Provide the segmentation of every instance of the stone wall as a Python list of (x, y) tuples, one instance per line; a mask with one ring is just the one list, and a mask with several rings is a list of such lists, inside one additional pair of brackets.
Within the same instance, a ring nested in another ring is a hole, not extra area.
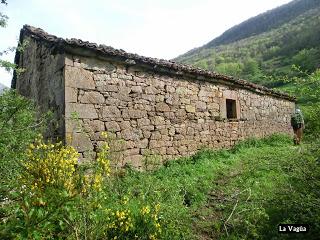
[(23, 39), (28, 42), (24, 51), (16, 57), (16, 64), (25, 71), (18, 76), (13, 81), (12, 87), (16, 89), (22, 95), (33, 100), (39, 110), (39, 114), (43, 114), (51, 111), (53, 114), (47, 130), (44, 134), (46, 138), (51, 138), (55, 140), (59, 139), (63, 139), (65, 127), (64, 126), (64, 112), (65, 108), (64, 103), (64, 77), (63, 72), (65, 64), (65, 57), (63, 53), (59, 53), (58, 49), (51, 44), (47, 44), (42, 41), (38, 41), (31, 37), (27, 37)]
[[(81, 154), (83, 162), (93, 156), (96, 148), (102, 143), (101, 132), (106, 131), (111, 133), (112, 141), (111, 148), (121, 165), (129, 163), (136, 167), (141, 167), (143, 156), (151, 152), (166, 159), (189, 155), (204, 147), (217, 148), (230, 147), (240, 140), (250, 137), (263, 137), (277, 132), (291, 133), (290, 122), (290, 115), (294, 108), (294, 102), (271, 96), (260, 94), (244, 89), (234, 89), (222, 84), (196, 80), (188, 77), (159, 73), (135, 65), (130, 67), (115, 61), (100, 60), (72, 55), (65, 57), (65, 97), (66, 137), (72, 145), (76, 147)], [(236, 119), (226, 119), (226, 99), (233, 99), (236, 104)]]

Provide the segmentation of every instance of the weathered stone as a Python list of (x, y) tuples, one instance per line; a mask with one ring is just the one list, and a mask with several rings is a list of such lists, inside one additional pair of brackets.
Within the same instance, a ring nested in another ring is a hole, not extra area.
[(149, 95), (154, 95), (158, 93), (159, 92), (155, 87), (149, 86), (145, 88), (145, 93)]
[(95, 81), (99, 81), (104, 82), (111, 79), (110, 75), (106, 74), (94, 74), (93, 77)]
[(161, 102), (159, 103), (157, 103), (156, 106), (156, 111), (162, 112), (166, 112), (170, 111), (170, 107), (165, 103)]
[(119, 125), (116, 121), (112, 121), (110, 122), (106, 122), (105, 125), (106, 130), (112, 132), (116, 132), (121, 130), (120, 126)]
[(195, 111), (195, 106), (191, 105), (187, 105), (186, 108), (186, 112), (191, 113), (195, 113), (196, 109)]
[(99, 86), (98, 85), (97, 89), (102, 92), (117, 92), (119, 91), (119, 87), (115, 85), (111, 85), (107, 83), (104, 84)]
[(122, 130), (131, 128), (131, 126), (130, 121), (123, 121), (119, 123), (120, 129)]
[(82, 152), (86, 151), (93, 150), (93, 146), (91, 141), (89, 137), (89, 136), (84, 133), (75, 133), (72, 135), (71, 144), (71, 145), (75, 147), (75, 148), (78, 152)]
[(66, 105), (65, 110), (65, 114), (66, 118), (70, 118), (74, 115), (77, 117), (84, 119), (97, 119), (98, 117), (97, 111), (96, 110), (92, 104), (86, 104), (74, 103), (70, 103)]
[(91, 72), (83, 69), (81, 68), (73, 67), (69, 66), (65, 66), (65, 77), (66, 81), (65, 82), (65, 86), (68, 87), (83, 89), (95, 89), (95, 84), (93, 78), (93, 76)]
[(148, 139), (143, 139), (137, 142), (136, 143), (136, 147), (139, 148), (147, 148), (148, 147), (148, 143), (149, 143)]
[(134, 167), (135, 168), (140, 169), (143, 165), (143, 156), (141, 155), (130, 155), (132, 156), (128, 156), (124, 158), (124, 162)]
[(205, 90), (203, 89), (201, 89), (198, 94), (199, 97), (212, 97), (213, 95), (213, 93)]
[(126, 129), (121, 131), (121, 135), (124, 140), (139, 140), (140, 137), (138, 132), (133, 129)]
[(121, 116), (121, 113), (119, 109), (115, 106), (104, 106), (102, 109), (102, 118), (116, 118)]
[(160, 116), (156, 116), (152, 118), (151, 119), (151, 123), (155, 125), (163, 125), (165, 124), (165, 120), (164, 117)]
[(170, 93), (174, 93), (175, 92), (175, 88), (171, 86), (167, 85), (166, 86), (165, 90), (166, 88), (166, 92)]
[(177, 87), (176, 89), (176, 93), (179, 95), (186, 95), (187, 93), (187, 89), (184, 87)]
[(196, 103), (196, 110), (199, 111), (205, 111), (207, 108), (207, 106), (205, 102), (199, 101)]
[(162, 95), (156, 95), (155, 100), (157, 103), (161, 102), (160, 103), (164, 102), (164, 96)]
[(131, 92), (134, 93), (142, 93), (142, 87), (140, 86), (132, 86), (131, 88)]
[(96, 132), (100, 132), (105, 131), (105, 127), (104, 122), (103, 122), (99, 120), (94, 120), (92, 121), (86, 121), (86, 124), (91, 131)]
[(90, 92), (84, 92), (82, 96), (81, 94), (79, 97), (79, 101), (82, 103), (85, 103), (100, 104), (104, 103), (105, 99), (103, 95), (101, 93), (93, 91), (88, 91)]
[(142, 127), (150, 125), (151, 121), (147, 118), (143, 118), (141, 119), (137, 119), (137, 123), (139, 127)]
[(123, 152), (124, 156), (130, 156), (134, 155), (139, 154), (140, 150), (137, 148), (132, 148), (134, 149), (130, 149), (126, 150)]
[(123, 110), (122, 113), (123, 118), (127, 118), (134, 119), (143, 118), (147, 116), (147, 112), (142, 110), (139, 110), (131, 109), (129, 110)]
[(77, 101), (77, 90), (76, 88), (66, 87), (65, 88), (65, 102), (68, 103), (76, 103)]

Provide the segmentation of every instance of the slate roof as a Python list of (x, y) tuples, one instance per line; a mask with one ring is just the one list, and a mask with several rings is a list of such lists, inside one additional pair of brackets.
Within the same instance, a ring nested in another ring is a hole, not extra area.
[(73, 38), (69, 39), (65, 39), (49, 34), (40, 28), (36, 28), (28, 25), (24, 25), (20, 33), (20, 38), (26, 34), (35, 39), (42, 40), (59, 46), (65, 49), (72, 48), (81, 48), (92, 51), (107, 56), (114, 56), (122, 59), (127, 64), (138, 64), (148, 65), (156, 71), (160, 69), (165, 69), (171, 72), (174, 72), (179, 75), (192, 75), (201, 80), (201, 77), (205, 79), (216, 79), (226, 83), (228, 85), (234, 85), (234, 86), (246, 89), (263, 94), (274, 96), (292, 101), (296, 101), (296, 98), (285, 93), (275, 90), (240, 79), (210, 71), (184, 64), (181, 64), (173, 61), (161, 59), (146, 57), (135, 54), (129, 53), (121, 49), (116, 49), (112, 47), (100, 44), (93, 43)]

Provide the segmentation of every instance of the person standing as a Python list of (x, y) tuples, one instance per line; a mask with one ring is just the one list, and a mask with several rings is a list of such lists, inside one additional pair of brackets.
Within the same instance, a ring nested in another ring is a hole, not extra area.
[(298, 108), (296, 108), (294, 113), (291, 118), (291, 125), (293, 129), (294, 133), (294, 140), (293, 140), (295, 145), (299, 145), (301, 142), (303, 133), (304, 125), (304, 119), (301, 110)]

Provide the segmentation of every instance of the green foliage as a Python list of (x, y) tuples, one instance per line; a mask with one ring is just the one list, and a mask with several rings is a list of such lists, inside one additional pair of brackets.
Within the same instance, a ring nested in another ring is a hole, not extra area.
[(320, 69), (317, 69), (314, 73), (310, 74), (308, 72), (302, 71), (300, 67), (294, 66), (293, 65), (293, 69), (301, 76), (293, 78), (290, 82), (295, 86), (290, 91), (297, 96), (299, 100), (298, 103), (301, 104), (305, 117), (306, 131), (310, 136), (312, 138), (320, 136), (320, 123), (319, 119), (320, 113)]
[[(214, 40), (210, 43), (176, 58), (176, 61), (188, 64), (192, 64), (203, 68), (246, 79), (250, 81), (270, 86), (277, 86), (284, 85), (286, 82), (280, 81), (274, 82), (270, 84), (268, 77), (272, 76), (277, 79), (287, 76), (289, 77), (298, 76), (296, 72), (291, 71), (291, 65), (294, 64), (301, 66), (303, 71), (313, 72), (319, 67), (320, 49), (319, 40), (320, 34), (320, 30), (319, 26), (320, 22), (319, 13), (320, 9), (319, 2), (314, 1), (309, 5), (302, 3), (305, 1), (297, 1), (289, 6), (281, 6), (281, 15), (276, 9), (248, 20), (239, 25), (228, 30), (222, 35)], [(273, 16), (273, 17), (265, 19), (263, 15)], [(292, 15), (288, 12), (295, 13)]]
[[(26, 71), (22, 68), (18, 68), (16, 64), (10, 62), (2, 59), (0, 59), (0, 68), (4, 68), (5, 70), (9, 72), (12, 70), (14, 70), (18, 76), (22, 72)], [(25, 41), (21, 43), (19, 41), (18, 46), (19, 47), (10, 47), (0, 52), (0, 56), (6, 55), (7, 54), (16, 50), (18, 52), (22, 53), (23, 51), (26, 47), (28, 43), (28, 41)], [(0, 12), (0, 27), (4, 28), (5, 27), (7, 26), (8, 16)], [(1, 3), (7, 5), (7, 1), (6, 0), (2, 0)]]
[(21, 171), (21, 160), (25, 155), (25, 149), (35, 138), (40, 132), (46, 122), (43, 117), (38, 120), (37, 121), (36, 110), (32, 102), (19, 95), (14, 90), (7, 90), (0, 95), (0, 164), (1, 198), (5, 197), (6, 189), (10, 188), (11, 181), (16, 179), (17, 174)]
[[(320, 212), (316, 207), (319, 203), (319, 169), (319, 142), (309, 146), (293, 147), (290, 138), (280, 135), (261, 140), (251, 139), (237, 145), (232, 154), (225, 156), (233, 163), (227, 170), (217, 171), (218, 177), (214, 179), (212, 187), (209, 194), (207, 203), (197, 210), (195, 224), (198, 238), (213, 239), (288, 239), (317, 239), (320, 230), (319, 223)], [(312, 231), (307, 235), (301, 235), (291, 236), (279, 235), (277, 226), (281, 223), (308, 223)]]
[(5, 15), (0, 12), (0, 27), (6, 27), (8, 18), (9, 17)]
[[(154, 171), (138, 172), (130, 168), (110, 170), (108, 157), (109, 149), (108, 145), (103, 145), (97, 157), (97, 161), (89, 165), (76, 165), (76, 151), (70, 147), (65, 147), (60, 144), (44, 143), (41, 139), (29, 145), (29, 149), (21, 158), (21, 165), (25, 170), (19, 174), (16, 184), (12, 183), (12, 190), (3, 206), (9, 214), (1, 216), (0, 238), (5, 239), (113, 239), (180, 239), (210, 238), (229, 239), (268, 239), (278, 237), (275, 226), (279, 223), (300, 221), (311, 224), (313, 231), (309, 236), (311, 240), (320, 227), (311, 222), (311, 218), (318, 219), (320, 213), (310, 209), (318, 204), (319, 192), (318, 160), (320, 156), (318, 145), (302, 149), (291, 146), (291, 139), (284, 135), (275, 135), (261, 140), (252, 139), (239, 143), (231, 150), (222, 150), (216, 151), (204, 150), (191, 157), (166, 162), (163, 166)], [(295, 210), (290, 212), (288, 207)], [(298, 167), (303, 163), (303, 168)]]
[(320, 53), (319, 49), (313, 48), (309, 49), (303, 49), (300, 51), (293, 57), (292, 62), (296, 65), (301, 67), (301, 70), (309, 72), (313, 72), (316, 68), (319, 63), (318, 61), (320, 58)]
[[(0, 27), (6, 27), (8, 19), (8, 16), (0, 12)], [(7, 4), (6, 0), (1, 0), (1, 4), (7, 5)]]
[(242, 70), (241, 71), (242, 67), (243, 66), (238, 63), (231, 62), (227, 63), (222, 63), (216, 66), (216, 71), (220, 73), (229, 74), (233, 76), (239, 76)]
[(3, 223), (0, 228), (0, 239), (136, 239), (161, 239), (162, 229), (160, 215), (160, 204), (153, 203), (147, 204), (142, 201), (133, 201), (126, 196), (112, 194), (110, 174), (109, 162), (107, 158), (108, 144), (103, 145), (97, 157), (97, 161), (84, 167), (77, 165), (78, 153), (73, 147), (58, 144), (46, 143), (39, 137), (34, 144), (30, 144), (25, 157), (20, 161), (23, 169), (20, 173), (9, 196), (3, 204), (7, 209), (12, 208), (11, 213), (1, 219)]

